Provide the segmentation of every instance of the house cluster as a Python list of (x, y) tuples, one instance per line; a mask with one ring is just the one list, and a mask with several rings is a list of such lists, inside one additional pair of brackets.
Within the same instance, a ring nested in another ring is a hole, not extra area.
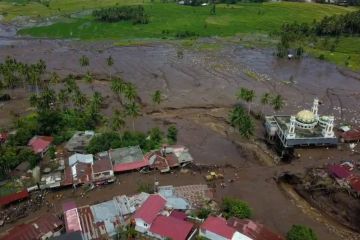
[[(19, 177), (26, 178), (32, 178), (36, 175), (36, 185), (23, 190), (28, 193), (34, 190), (43, 189), (50, 189), (71, 186), (75, 188), (79, 185), (87, 184), (94, 185), (104, 184), (114, 182), (116, 173), (120, 173), (137, 170), (144, 171), (156, 170), (162, 172), (169, 172), (171, 168), (182, 166), (192, 162), (194, 160), (185, 146), (165, 146), (161, 149), (152, 151), (144, 155), (140, 147), (135, 146), (113, 149), (95, 154), (86, 154), (86, 148), (96, 133), (92, 131), (80, 131), (75, 133), (69, 141), (64, 145), (64, 149), (58, 147), (55, 159), (47, 159), (43, 161), (38, 170), (39, 174), (34, 174), (34, 170), (31, 172), (28, 162), (22, 162), (13, 172)], [(53, 143), (54, 138), (47, 136), (35, 136), (29, 141), (28, 145), (34, 152), (43, 158)], [(11, 199), (21, 200), (17, 197), (18, 193), (14, 193), (13, 196), (4, 196), (7, 205)], [(1, 135), (5, 140), (5, 135)]]
[(335, 164), (329, 165), (327, 169), (330, 176), (334, 178), (337, 183), (341, 186), (348, 188), (351, 188), (356, 194), (360, 194), (360, 174), (355, 171), (356, 170), (356, 166), (352, 162), (346, 161), (339, 164)]
[(188, 185), (184, 186), (159, 186), (155, 194), (141, 193), (131, 196), (123, 195), (114, 197), (108, 201), (79, 207), (72, 201), (63, 203), (63, 214), (61, 218), (51, 214), (46, 214), (29, 223), (19, 225), (12, 229), (4, 236), (0, 240), (13, 240), (17, 239), (30, 240), (50, 239), (59, 240), (90, 240), (113, 239), (121, 233), (120, 229), (132, 228), (137, 234), (145, 239), (165, 239), (182, 240), (195, 239), (198, 235), (211, 240), (227, 239), (240, 240), (281, 240), (285, 239), (274, 233), (264, 226), (251, 220), (232, 218), (226, 219), (220, 216), (210, 216), (205, 219), (201, 219), (191, 216), (191, 211), (208, 203), (213, 199), (213, 191), (206, 185)]
[[(84, 240), (110, 239), (118, 234), (118, 230), (128, 225), (133, 227), (139, 234), (160, 239), (168, 237), (172, 239), (188, 239), (196, 233), (195, 224), (187, 220), (187, 212), (212, 200), (213, 196), (212, 189), (209, 189), (207, 185), (189, 185), (180, 187), (168, 186), (159, 186), (156, 194), (141, 193), (131, 196), (122, 195), (113, 197), (111, 200), (89, 206), (85, 206), (77, 207), (74, 202), (68, 202), (63, 205), (64, 219), (66, 232), (61, 239), (72, 239), (70, 236), (78, 232)], [(68, 234), (69, 238), (65, 238)]]

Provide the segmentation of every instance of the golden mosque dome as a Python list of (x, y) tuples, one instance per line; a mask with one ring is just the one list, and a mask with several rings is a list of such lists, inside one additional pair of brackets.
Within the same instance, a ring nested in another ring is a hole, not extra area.
[(303, 110), (299, 112), (298, 112), (296, 116), (296, 120), (303, 123), (312, 123), (316, 122), (316, 118), (313, 112), (308, 110)]

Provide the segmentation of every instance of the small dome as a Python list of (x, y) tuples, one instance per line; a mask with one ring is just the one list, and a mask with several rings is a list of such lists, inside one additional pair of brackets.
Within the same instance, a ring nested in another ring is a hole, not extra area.
[(303, 123), (312, 123), (316, 121), (315, 115), (311, 111), (307, 110), (303, 110), (299, 112), (298, 112), (296, 116), (296, 120), (297, 120)]

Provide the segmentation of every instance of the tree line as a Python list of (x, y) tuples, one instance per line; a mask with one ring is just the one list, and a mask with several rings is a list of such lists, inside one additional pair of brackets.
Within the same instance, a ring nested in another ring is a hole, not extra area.
[(355, 36), (360, 34), (360, 11), (356, 11), (341, 15), (326, 16), (319, 21), (314, 20), (312, 23), (298, 23), (296, 22), (283, 24), (279, 32), (277, 33), (280, 37), (280, 41), (277, 47), (277, 56), (282, 57), (286, 56), (292, 44), (298, 44), (295, 55), (298, 57), (301, 57), (304, 51), (303, 47), (301, 46), (300, 41), (308, 39), (311, 40), (316, 40), (316, 37), (330, 37), (351, 36)]
[(145, 12), (144, 8), (141, 4), (137, 6), (116, 6), (93, 11), (93, 16), (97, 19), (101, 21), (108, 22), (131, 21), (134, 24), (145, 24), (149, 23), (149, 17)]

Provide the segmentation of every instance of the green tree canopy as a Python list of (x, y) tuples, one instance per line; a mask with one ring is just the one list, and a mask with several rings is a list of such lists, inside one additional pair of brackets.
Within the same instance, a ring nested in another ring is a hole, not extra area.
[(316, 240), (318, 239), (316, 235), (312, 229), (308, 227), (300, 225), (293, 225), (287, 234), (286, 239), (289, 240)]

